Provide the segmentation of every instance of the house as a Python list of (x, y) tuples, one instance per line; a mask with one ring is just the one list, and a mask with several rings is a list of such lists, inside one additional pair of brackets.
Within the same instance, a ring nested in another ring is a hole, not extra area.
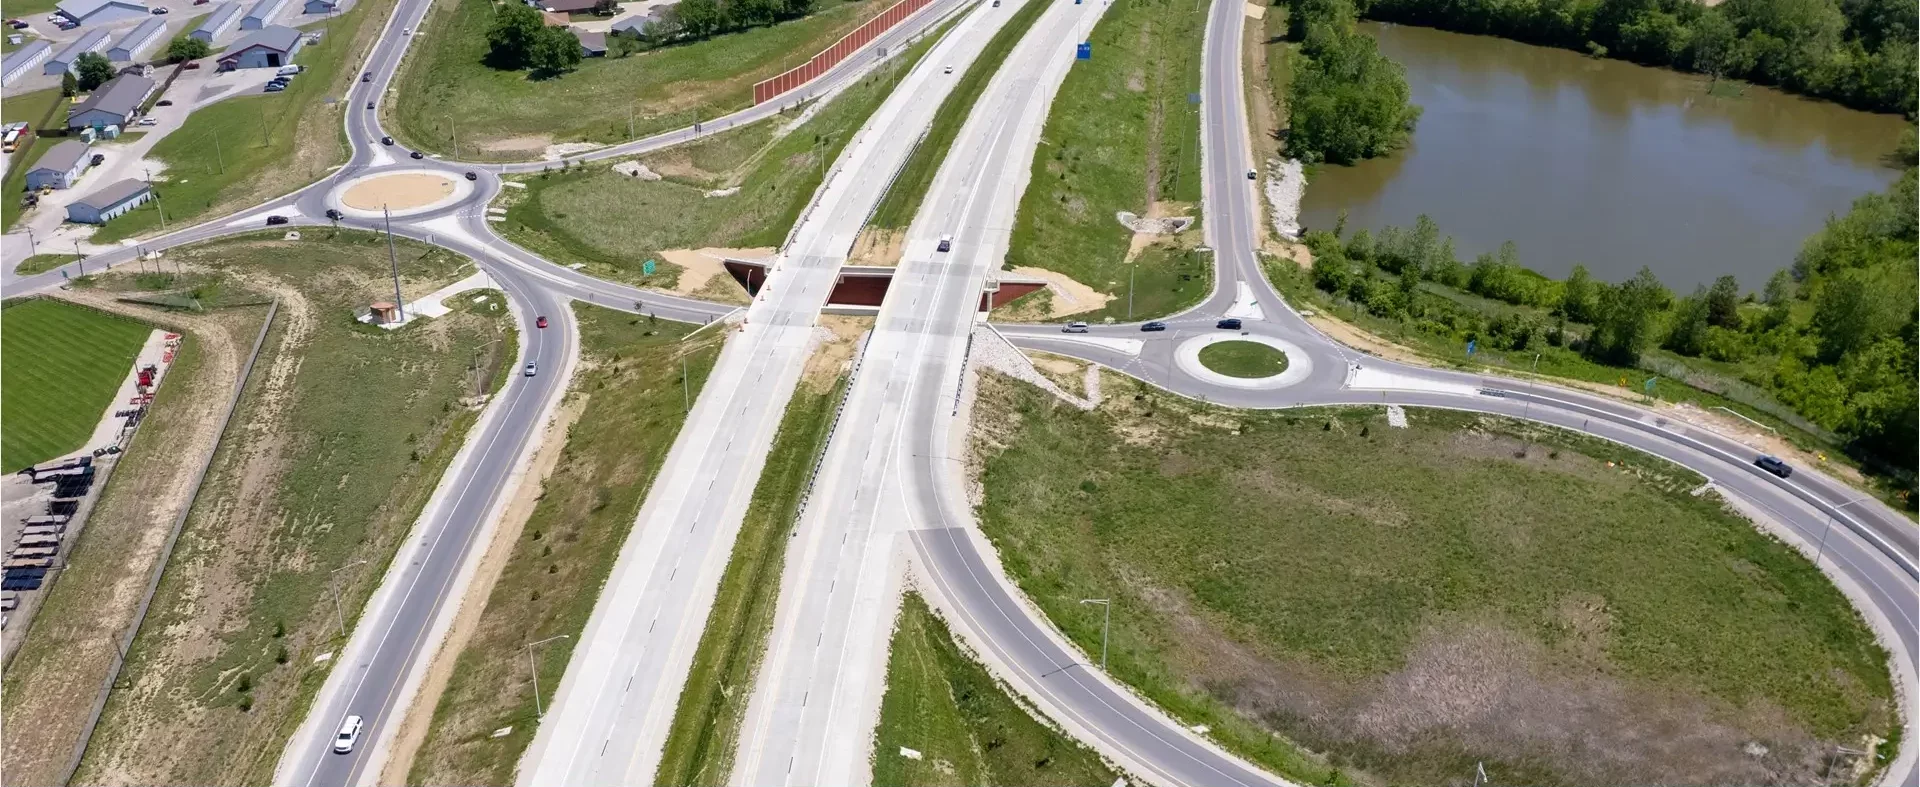
[(4, 61), (0, 61), (0, 85), (9, 84), (48, 58), (52, 50), (52, 44), (45, 40), (35, 40), (16, 51), (5, 56)]
[(233, 44), (218, 59), (220, 70), (232, 70), (242, 68), (277, 68), (290, 64), (294, 55), (304, 44), (306, 40), (296, 28), (276, 25), (253, 32)]
[(152, 199), (154, 194), (149, 184), (138, 180), (126, 179), (114, 183), (67, 206), (68, 220), (81, 223), (102, 224)]
[(26, 173), (26, 188), (31, 191), (49, 187), (60, 189), (70, 188), (88, 166), (90, 146), (82, 141), (69, 139), (62, 141), (47, 151)]
[(542, 11), (560, 13), (574, 13), (591, 11), (597, 3), (597, 0), (526, 0), (528, 5)]
[(606, 33), (586, 31), (576, 28), (570, 28), (570, 30), (578, 40), (582, 48), (583, 57), (600, 57), (607, 55)]
[(155, 16), (147, 19), (110, 46), (106, 53), (111, 61), (134, 61), (160, 40), (166, 26), (164, 17)]
[(237, 1), (221, 5), (203, 20), (198, 27), (189, 33), (190, 37), (211, 44), (214, 40), (228, 31), (238, 22), (242, 10)]
[(287, 0), (258, 0), (247, 12), (241, 21), (241, 30), (259, 30), (268, 27), (286, 4)]
[(635, 38), (643, 37), (650, 30), (664, 19), (671, 5), (662, 5), (655, 7), (646, 14), (629, 16), (614, 23), (610, 28), (610, 33), (625, 35)]
[(68, 110), (67, 128), (71, 130), (89, 128), (101, 130), (111, 126), (126, 127), (158, 85), (153, 79), (134, 74), (122, 74), (99, 87), (83, 102)]
[(68, 26), (105, 23), (135, 18), (142, 18), (150, 13), (149, 7), (137, 0), (62, 0), (55, 6), (55, 14)]
[(44, 62), (43, 74), (60, 74), (73, 72), (79, 55), (98, 52), (105, 48), (110, 37), (107, 30), (94, 30), (83, 35), (58, 51)]
[(313, 15), (330, 14), (338, 11), (338, 3), (334, 0), (305, 0), (303, 14)]

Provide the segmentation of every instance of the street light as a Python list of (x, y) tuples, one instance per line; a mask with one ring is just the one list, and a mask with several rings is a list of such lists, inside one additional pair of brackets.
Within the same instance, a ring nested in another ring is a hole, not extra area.
[(330, 581), (333, 591), (337, 622), (343, 639), (347, 638), (347, 631), (344, 625), (344, 617), (340, 599), (340, 588), (333, 578), (337, 576), (340, 571), (367, 563), (366, 559), (360, 559), (339, 567), (330, 572)]
[(1097, 604), (1103, 606), (1103, 625), (1102, 634), (1101, 667), (1104, 672), (1107, 668), (1108, 637), (1110, 629), (1111, 609), (1110, 599), (1081, 599), (1079, 604)]
[(536, 718), (543, 718), (544, 712), (542, 708), (538, 683), (538, 676), (537, 663), (534, 658), (533, 649), (539, 645), (556, 640), (570, 638), (570, 635), (563, 634), (534, 642), (530, 642), (525, 646), (528, 656), (530, 669), (532, 673), (534, 696), (536, 707)]

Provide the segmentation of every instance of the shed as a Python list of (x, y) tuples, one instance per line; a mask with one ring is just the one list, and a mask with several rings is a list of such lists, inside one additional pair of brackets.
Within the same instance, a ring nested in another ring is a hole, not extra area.
[(225, 70), (244, 68), (277, 68), (290, 64), (293, 57), (304, 44), (306, 40), (296, 28), (276, 25), (253, 32), (235, 43), (219, 57), (220, 69)]
[(52, 52), (52, 44), (45, 40), (36, 40), (27, 44), (22, 48), (5, 56), (0, 64), (0, 85), (9, 84), (30, 71), (33, 67), (46, 60)]
[(228, 31), (238, 22), (242, 9), (238, 2), (229, 2), (218, 7), (209, 15), (188, 36), (209, 43)]
[(109, 59), (115, 61), (134, 61), (161, 39), (166, 26), (164, 17), (154, 16), (143, 22), (111, 45), (107, 51)]
[(89, 144), (68, 138), (51, 147), (26, 173), (26, 186), (30, 191), (49, 187), (60, 189), (70, 188), (87, 167)]
[(112, 184), (67, 206), (68, 220), (81, 223), (103, 224), (152, 199), (154, 195), (150, 185), (139, 180), (127, 179)]
[(75, 62), (80, 55), (91, 52), (98, 52), (106, 48), (109, 38), (109, 32), (104, 30), (94, 30), (83, 35), (58, 51), (47, 60), (43, 70), (43, 74), (59, 74), (72, 72), (75, 67)]

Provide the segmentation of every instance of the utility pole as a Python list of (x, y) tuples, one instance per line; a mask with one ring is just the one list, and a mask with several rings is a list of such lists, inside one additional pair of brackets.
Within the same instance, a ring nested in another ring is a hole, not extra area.
[(460, 155), (457, 133), (457, 126), (451, 114), (448, 117), (450, 132), (455, 152), (455, 158), (458, 159)]
[(1097, 604), (1103, 606), (1103, 619), (1101, 661), (1101, 668), (1103, 672), (1107, 670), (1108, 642), (1110, 627), (1110, 616), (1111, 608), (1110, 599), (1083, 599), (1078, 603), (1085, 604)]
[(84, 263), (85, 255), (81, 253), (80, 246), (77, 240), (74, 243), (75, 254), (77, 258), (76, 261), (79, 267), (79, 277), (85, 277)]
[(683, 407), (685, 411), (690, 412), (690, 383), (688, 379), (688, 365), (684, 354), (682, 360), (683, 402)]
[(217, 162), (221, 174), (224, 174), (224, 163), (219, 140), (217, 128), (213, 133)]
[(1137, 269), (1137, 264), (1130, 264), (1129, 271), (1128, 306), (1128, 320), (1132, 321), (1134, 312), (1133, 301), (1135, 273)]
[(334, 603), (337, 621), (341, 636), (344, 641), (347, 637), (347, 631), (344, 625), (344, 617), (340, 597), (340, 588), (337, 582), (333, 581), (337, 576), (339, 572), (349, 568), (367, 563), (364, 558), (339, 567), (330, 572), (330, 584), (333, 589)]
[(526, 647), (533, 684), (534, 696), (536, 707), (536, 718), (542, 718), (544, 714), (539, 691), (537, 662), (534, 657), (534, 648), (545, 643), (561, 639), (569, 639), (570, 635), (562, 634), (535, 642), (528, 643)]
[(404, 302), (397, 267), (397, 253), (391, 227), (390, 213), (386, 204), (383, 203), (383, 218), (388, 236), (390, 259), (395, 291), (395, 304), (400, 323), (404, 324), (406, 320)]
[[(154, 199), (162, 227), (163, 233), (167, 231), (166, 221), (164, 215), (164, 210), (160, 202), (160, 196), (155, 192)], [(147, 184), (150, 191), (152, 190), (153, 184), (151, 177), (150, 167), (144, 167), (143, 170), (145, 172)]]
[(29, 237), (30, 247), (30, 256), (37, 255), (37, 243), (30, 227), (25, 229)]

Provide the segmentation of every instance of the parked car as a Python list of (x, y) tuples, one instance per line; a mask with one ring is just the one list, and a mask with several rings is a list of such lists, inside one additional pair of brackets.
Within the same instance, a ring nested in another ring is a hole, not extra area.
[(275, 92), (281, 92), (285, 90), (286, 86), (281, 83), (269, 83), (264, 88), (264, 92), (270, 93)]
[(420, 151), (415, 150), (410, 153), (410, 158), (418, 160), (424, 158), (424, 154)]
[(548, 328), (548, 319), (543, 315), (536, 318), (536, 327), (541, 329)]
[(1226, 330), (1240, 330), (1242, 327), (1242, 321), (1237, 318), (1227, 318), (1219, 320), (1216, 324), (1216, 328)]
[(330, 220), (336, 221), (341, 220), (345, 215), (337, 209), (331, 209), (331, 208), (325, 211), (325, 216)]
[(16, 19), (8, 21), (8, 25), (14, 29), (27, 29), (30, 25), (23, 20)]
[(151, 10), (152, 15), (163, 15), (169, 13), (169, 9), (165, 7), (156, 7)]
[(394, 144), (393, 138), (390, 136), (384, 136), (381, 138), (381, 142), (383, 145), (390, 146)]
[(352, 752), (363, 725), (362, 718), (357, 715), (349, 715), (343, 721), (336, 735), (332, 749), (336, 754), (345, 754)]
[(197, 70), (201, 68), (201, 63), (198, 61), (189, 61), (182, 67), (186, 70)]
[(1794, 470), (1782, 460), (1770, 455), (1763, 455), (1754, 460), (1755, 465), (1783, 479), (1790, 477)]
[(300, 65), (289, 65), (281, 67), (277, 70), (276, 75), (281, 76), (288, 76), (300, 74), (304, 71), (304, 66)]
[(152, 126), (157, 125), (157, 119), (150, 117), (145, 117), (137, 121), (135, 125), (142, 126)]
[(274, 214), (266, 217), (266, 225), (271, 226), (287, 224), (289, 220), (285, 216)]
[(942, 235), (939, 240), (937, 248), (937, 252), (950, 252), (952, 241), (953, 239), (951, 235)]
[(172, 106), (173, 102), (168, 99), (163, 99), (156, 102), (155, 105), (157, 107), (163, 107)]
[(1248, 180), (1257, 180), (1257, 174), (1255, 170), (1249, 170), (1246, 175)]
[(1143, 331), (1151, 332), (1168, 330), (1166, 323), (1158, 321), (1151, 321), (1142, 324), (1141, 329)]
[(477, 181), (477, 173), (471, 171), (467, 171), (464, 175), (465, 179), (472, 181)]
[(1065, 333), (1088, 333), (1090, 329), (1087, 323), (1082, 321), (1077, 321), (1069, 323), (1061, 330)]
[(523, 376), (528, 377), (536, 376), (537, 372), (536, 366), (534, 362), (527, 362), (523, 368)]
[(93, 154), (89, 162), (89, 166), (100, 166), (106, 159), (105, 154)]

